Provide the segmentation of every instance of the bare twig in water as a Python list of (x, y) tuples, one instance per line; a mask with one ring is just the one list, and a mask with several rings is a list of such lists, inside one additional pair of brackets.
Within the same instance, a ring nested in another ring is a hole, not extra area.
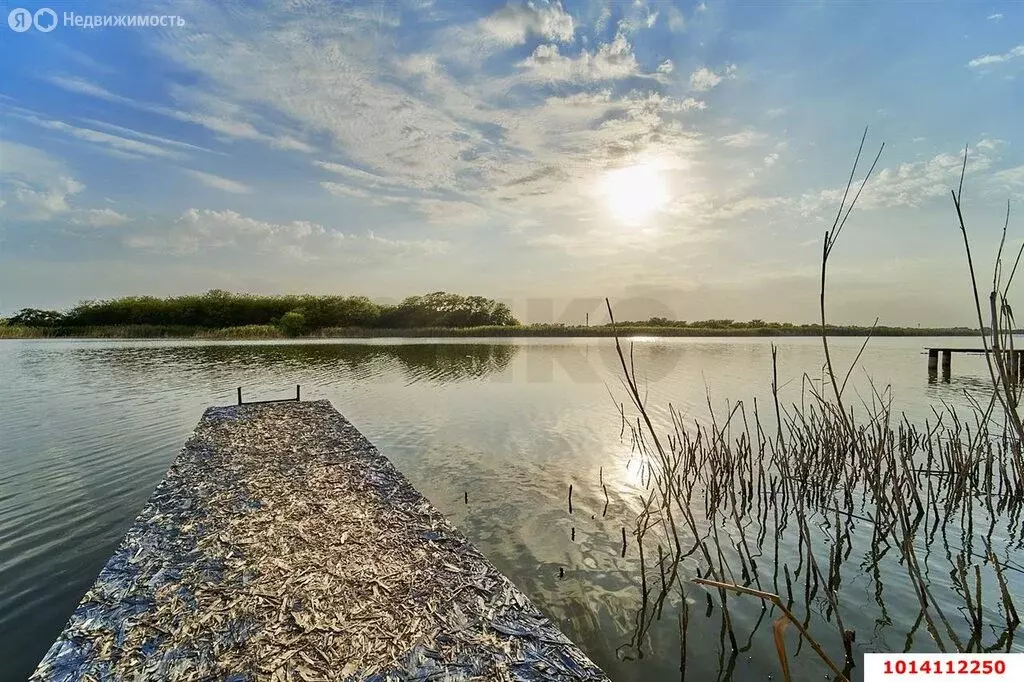
[[(779, 608), (785, 618), (794, 625), (803, 637), (808, 641), (812, 648), (833, 672), (841, 682), (849, 682), (849, 680), (824, 651), (820, 645), (786, 606), (782, 602), (779, 596), (775, 594), (751, 589), (737, 585), (704, 579), (693, 579), (694, 583), (716, 588), (729, 590), (753, 596), (772, 603)], [(784, 657), (781, 662), (784, 670), (788, 671), (788, 664)]]

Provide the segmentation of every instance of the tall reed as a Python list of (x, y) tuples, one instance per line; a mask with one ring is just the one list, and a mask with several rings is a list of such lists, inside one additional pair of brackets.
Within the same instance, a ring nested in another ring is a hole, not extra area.
[[(968, 417), (947, 406), (920, 425), (893, 411), (891, 391), (870, 384), (870, 394), (856, 403), (845, 399), (847, 385), (868, 340), (844, 374), (836, 369), (827, 336), (826, 295), (829, 257), (882, 153), (882, 147), (858, 185), (855, 180), (867, 133), (865, 129), (836, 219), (825, 234), (820, 273), (820, 326), (824, 360), (821, 388), (805, 374), (798, 400), (787, 402), (780, 396), (777, 354), (772, 347), (772, 405), (737, 403), (724, 414), (711, 409), (709, 422), (691, 421), (670, 404), (666, 421), (656, 423), (647, 404), (632, 355), (616, 335), (615, 344), (630, 409), (619, 408), (624, 430), (640, 463), (643, 492), (633, 533), (641, 556), (640, 602), (631, 641), (619, 651), (624, 657), (642, 655), (649, 631), (667, 608), (679, 609), (681, 679), (685, 679), (688, 630), (694, 626), (688, 599), (698, 600), (702, 590), (709, 614), (716, 602), (720, 610), (723, 649), (730, 648), (733, 658), (721, 665), (724, 680), (738, 651), (749, 645), (754, 632), (738, 632), (732, 614), (749, 606), (737, 600), (759, 599), (763, 611), (753, 631), (770, 615), (782, 679), (790, 680), (793, 669), (785, 642), (787, 628), (798, 635), (797, 654), (806, 642), (817, 660), (838, 680), (848, 680), (862, 650), (850, 622), (865, 622), (848, 585), (850, 572), (870, 583), (879, 627), (907, 626), (906, 649), (912, 648), (922, 627), (937, 650), (955, 652), (1010, 651), (1020, 622), (1011, 585), (1024, 574), (1024, 567), (1012, 561), (1013, 552), (1024, 548), (1024, 478), (1021, 463), (1022, 426), (1018, 412), (1024, 381), (1011, 363), (1013, 314), (1006, 297), (1022, 251), (1004, 282), (999, 249), (989, 302), (989, 334), (985, 340), (994, 396)], [(917, 613), (913, 623), (894, 623), (885, 593), (895, 586), (914, 595)], [(984, 327), (977, 281), (961, 210), (961, 190), (953, 196), (967, 252), (980, 323)], [(644, 560), (656, 546), (657, 564)]]

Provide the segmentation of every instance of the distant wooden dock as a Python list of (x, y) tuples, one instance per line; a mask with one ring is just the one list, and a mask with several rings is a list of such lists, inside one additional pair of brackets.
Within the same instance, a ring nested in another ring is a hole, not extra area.
[[(982, 348), (929, 347), (925, 349), (928, 353), (928, 370), (930, 375), (938, 374), (939, 360), (941, 354), (943, 376), (948, 378), (951, 373), (951, 362), (953, 353), (972, 354), (985, 354), (993, 351)], [(1024, 376), (1024, 351), (1018, 350), (1011, 351), (1001, 351), (1007, 362), (1010, 375), (1015, 378)]]
[(327, 401), (299, 402), (293, 401), (209, 408), (177, 459), (30, 679), (35, 680), (302, 680), (608, 680), (604, 673), (547, 618), (459, 532)]

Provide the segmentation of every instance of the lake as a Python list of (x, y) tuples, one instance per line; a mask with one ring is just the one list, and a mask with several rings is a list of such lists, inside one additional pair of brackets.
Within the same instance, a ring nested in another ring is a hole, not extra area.
[[(639, 481), (630, 467), (630, 443), (622, 438), (617, 402), (626, 401), (612, 339), (409, 340), (250, 342), (31, 340), (0, 343), (0, 680), (24, 680), (43, 655), (156, 486), (207, 406), (234, 403), (236, 387), (242, 385), (246, 401), (290, 397), (301, 383), (303, 399), (326, 398), (388, 456), (425, 495), (616, 680), (679, 680), (678, 622), (667, 617), (649, 632), (650, 651), (640, 660), (625, 660), (620, 647), (629, 641), (639, 600), (633, 552), (621, 557), (620, 528), (629, 527)], [(635, 339), (634, 359), (656, 418), (665, 419), (668, 402), (694, 420), (708, 417), (708, 402), (720, 409), (737, 400), (770, 400), (772, 342), (778, 347), (779, 373), (786, 399), (798, 400), (802, 375), (821, 380), (821, 342), (812, 338)], [(920, 423), (944, 402), (967, 409), (966, 391), (982, 392), (986, 376), (983, 357), (954, 356), (951, 381), (929, 381), (923, 346), (973, 346), (976, 339), (881, 338), (871, 342), (851, 380), (851, 396), (869, 396), (869, 379), (892, 388), (894, 407)], [(700, 679), (718, 677), (723, 642), (716, 617), (705, 618), (701, 601), (689, 626), (688, 672)], [(897, 590), (889, 594), (892, 623), (884, 627), (865, 622), (858, 631), (858, 645), (900, 651), (916, 613), (915, 595)], [(733, 680), (780, 679), (769, 622), (750, 637), (750, 646), (734, 660)], [(824, 679), (822, 664), (805, 651), (796, 658), (795, 679)], [(850, 362), (861, 346), (858, 338), (831, 339), (839, 364)], [(761, 610), (756, 602), (736, 618), (739, 629), (754, 624)], [(569, 484), (574, 486), (574, 514), (569, 516), (566, 501)], [(601, 481), (608, 485), (610, 501), (606, 515)], [(929, 646), (922, 629), (919, 647)]]

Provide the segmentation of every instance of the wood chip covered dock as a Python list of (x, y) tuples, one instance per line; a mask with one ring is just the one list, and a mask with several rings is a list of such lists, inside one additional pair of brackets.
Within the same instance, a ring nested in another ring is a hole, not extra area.
[(326, 400), (209, 408), (177, 459), (34, 673), (31, 680), (303, 680), (607, 680), (606, 676), (458, 531)]

